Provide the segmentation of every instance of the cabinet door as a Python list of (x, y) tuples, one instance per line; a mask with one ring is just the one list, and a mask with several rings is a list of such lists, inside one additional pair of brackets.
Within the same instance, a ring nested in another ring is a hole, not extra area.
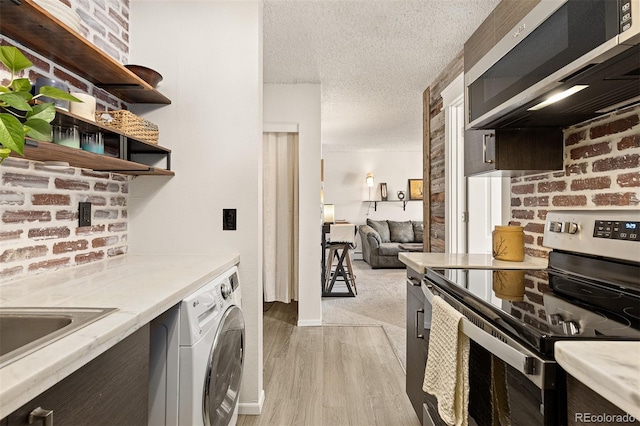
[(473, 130), (465, 132), (465, 175), (470, 176), (480, 174), (485, 174), (501, 176), (519, 176), (563, 169), (563, 133), (561, 128), (506, 128), (493, 130)]
[(427, 343), (423, 325), (424, 323), (424, 296), (420, 287), (407, 283), (407, 300), (406, 309), (407, 319), (406, 328), (407, 332), (406, 341), (406, 392), (422, 424), (424, 396), (425, 394), (422, 390), (427, 354)]
[[(612, 423), (598, 422), (595, 420), (597, 416), (606, 413), (610, 418), (615, 420), (616, 416), (619, 416), (619, 423), (627, 425), (640, 425), (640, 421), (632, 417), (572, 376), (567, 373), (567, 418), (569, 426), (576, 426), (583, 425), (588, 422), (598, 425), (610, 424)], [(587, 416), (591, 416), (591, 421), (587, 420)]]
[(465, 131), (464, 142), (464, 170), (465, 176), (469, 176), (481, 173), (490, 172), (496, 170), (495, 157), (495, 146), (496, 140), (494, 130), (471, 130)]
[[(146, 325), (77, 371), (18, 409), (6, 418), (9, 426), (20, 425), (28, 425), (29, 413), (37, 407), (53, 411), (54, 426), (74, 425), (111, 426), (115, 425), (146, 426), (148, 417), (149, 349), (149, 326)], [(34, 422), (39, 426), (42, 422)]]

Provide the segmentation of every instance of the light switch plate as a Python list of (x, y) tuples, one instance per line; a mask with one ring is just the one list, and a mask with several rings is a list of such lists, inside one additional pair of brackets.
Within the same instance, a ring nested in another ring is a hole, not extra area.
[(236, 209), (223, 209), (223, 230), (236, 230), (237, 214), (237, 213)]
[(91, 202), (79, 202), (79, 212), (78, 216), (79, 222), (78, 226), (80, 227), (91, 226), (91, 215), (92, 217), (91, 208)]

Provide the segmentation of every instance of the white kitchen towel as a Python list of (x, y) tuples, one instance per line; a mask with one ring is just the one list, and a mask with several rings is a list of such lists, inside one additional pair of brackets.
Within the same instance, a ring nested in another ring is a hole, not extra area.
[(355, 224), (330, 224), (330, 234), (329, 236), (330, 242), (334, 243), (338, 242), (345, 243), (349, 243), (353, 244), (355, 241)]
[(460, 324), (464, 316), (438, 296), (434, 296), (432, 303), (432, 323), (430, 332), (428, 353), (423, 384), (423, 391), (435, 396), (438, 401), (438, 411), (442, 419), (449, 425), (468, 426), (468, 406), (469, 384), (468, 376), (469, 352), (470, 345), (469, 338), (460, 331)]

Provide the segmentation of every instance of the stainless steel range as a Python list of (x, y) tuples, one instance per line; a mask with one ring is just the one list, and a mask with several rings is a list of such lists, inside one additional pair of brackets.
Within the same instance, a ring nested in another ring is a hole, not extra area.
[[(595, 211), (552, 211), (547, 214), (543, 245), (552, 249), (547, 270), (462, 270), (458, 269), (428, 270), (422, 282), (422, 289), (428, 301), (436, 294), (465, 315), (462, 330), (472, 341), (470, 368), (471, 389), (469, 406), (470, 416), (480, 425), (486, 424), (488, 414), (482, 412), (490, 403), (479, 390), (486, 386), (481, 377), (497, 359), (506, 365), (511, 425), (567, 424), (565, 374), (554, 360), (554, 342), (567, 339), (640, 340), (640, 210), (599, 210)], [(430, 316), (428, 302), (425, 306), (425, 322)], [(433, 401), (428, 400), (429, 410), (434, 412)]]

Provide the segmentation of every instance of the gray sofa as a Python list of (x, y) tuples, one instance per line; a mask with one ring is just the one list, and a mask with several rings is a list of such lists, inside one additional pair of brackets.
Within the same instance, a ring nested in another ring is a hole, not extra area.
[(400, 222), (384, 220), (376, 221), (367, 218), (367, 224), (359, 226), (359, 234), (361, 239), (363, 258), (373, 269), (384, 268), (404, 268), (405, 266), (398, 258), (398, 254), (401, 250), (399, 245), (405, 243), (423, 243), (423, 223), (416, 221), (408, 221)]

